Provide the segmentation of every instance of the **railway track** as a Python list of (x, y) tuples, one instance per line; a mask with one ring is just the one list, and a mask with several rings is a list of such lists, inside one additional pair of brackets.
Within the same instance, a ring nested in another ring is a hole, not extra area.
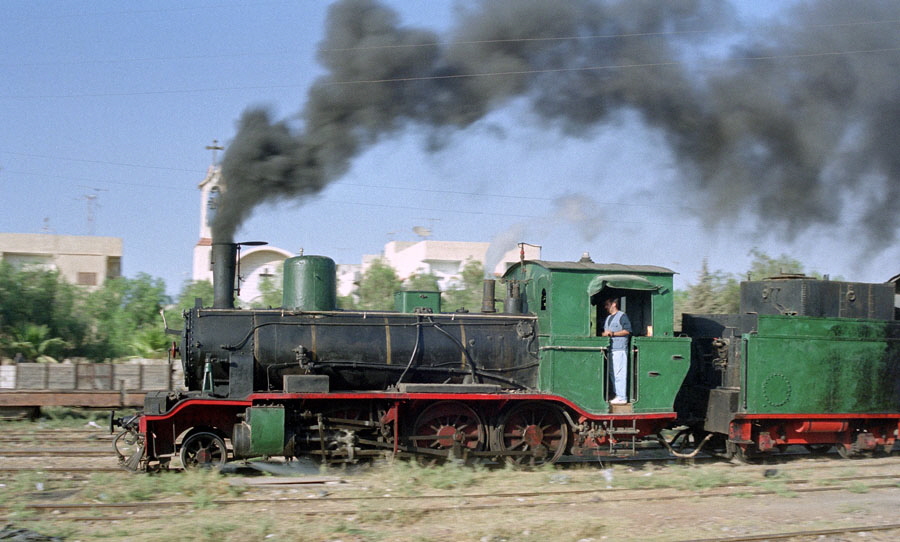
[(95, 449), (4, 449), (0, 450), (0, 457), (112, 457), (113, 453), (111, 449)]
[[(210, 500), (209, 505), (250, 507), (260, 505), (303, 506), (290, 513), (308, 516), (330, 515), (343, 516), (359, 513), (359, 503), (377, 503), (388, 506), (393, 514), (414, 514), (443, 512), (457, 510), (463, 507), (467, 510), (481, 510), (507, 508), (556, 507), (618, 503), (642, 503), (717, 498), (762, 496), (780, 494), (781, 490), (761, 487), (753, 483), (729, 483), (714, 485), (702, 492), (655, 488), (596, 488), (548, 491), (411, 495), (333, 496), (319, 493), (314, 496), (276, 497), (257, 496)], [(25, 509), (38, 513), (54, 513), (55, 520), (78, 520), (81, 516), (67, 515), (74, 511), (101, 512), (90, 516), (95, 520), (114, 520), (120, 515), (102, 515), (103, 512), (127, 510), (138, 512), (146, 508), (165, 509), (193, 508), (198, 505), (196, 500), (166, 500), (149, 502), (85, 503), (43, 502), (17, 505), (18, 509)], [(854, 490), (852, 485), (868, 480), (880, 482), (867, 484), (867, 490), (900, 489), (900, 474), (890, 477), (878, 474), (869, 476), (847, 476), (816, 480), (802, 479), (781, 481), (795, 494), (848, 491)], [(0, 511), (8, 512), (10, 507), (0, 505)], [(822, 484), (812, 487), (793, 487), (814, 484)], [(393, 506), (394, 503), (407, 503), (402, 506)]]
[[(836, 457), (793, 454), (770, 458), (761, 464), (739, 465), (723, 461), (629, 460), (614, 463), (614, 488), (605, 488), (603, 470), (586, 468), (584, 463), (558, 466), (553, 472), (525, 472), (514, 482), (532, 490), (517, 491), (503, 483), (504, 491), (431, 490), (422, 495), (410, 494), (430, 485), (404, 486), (387, 494), (380, 489), (369, 490), (368, 467), (355, 474), (336, 472), (342, 484), (316, 486), (301, 479), (279, 481), (258, 477), (212, 477), (207, 495), (166, 491), (165, 496), (151, 495), (131, 503), (131, 497), (115, 498), (124, 502), (98, 502), (94, 473), (105, 473), (103, 479), (113, 486), (130, 487), (136, 476), (117, 467), (108, 440), (80, 441), (97, 435), (99, 431), (49, 432), (39, 435), (53, 443), (68, 442), (69, 450), (44, 450), (26, 442), (4, 444), (0, 438), (0, 482), (9, 485), (21, 479), (43, 482), (47, 490), (25, 490), (21, 497), (0, 508), (0, 521), (40, 525), (44, 521), (84, 532), (103, 532), (109, 523), (133, 532), (144, 532), (168, 518), (203, 517), (230, 518), (238, 512), (249, 517), (302, 517), (310, 525), (355, 525), (361, 521), (376, 529), (392, 524), (445, 525), (460, 522), (462, 517), (500, 518), (519, 515), (527, 524), (532, 517), (572, 517), (613, 518), (625, 510), (657, 510), (662, 517), (687, 508), (714, 509), (724, 506), (741, 507), (765, 503), (836, 502), (869, 498), (888, 503), (900, 495), (900, 456), (848, 461)], [(777, 533), (765, 532), (790, 525), (799, 529), (810, 524), (795, 523), (759, 524), (741, 536), (709, 538), (713, 540), (810, 540), (847, 533), (872, 532), (868, 540), (879, 541), (897, 538), (892, 512), (880, 516), (852, 518), (852, 527), (843, 527), (839, 518), (811, 525), (830, 529)], [(695, 481), (702, 472), (704, 485), (654, 485), (653, 481), (681, 481), (682, 473)], [(708, 529), (697, 531), (681, 526), (681, 540), (690, 540), (691, 534), (714, 536), (720, 533)], [(223, 486), (246, 479), (254, 482), (240, 488), (238, 498)], [(492, 488), (486, 480), (497, 480), (500, 473), (488, 474), (478, 481), (481, 488)], [(706, 480), (722, 482), (705, 485)], [(138, 478), (153, 480), (145, 474)]]
[[(17, 440), (15, 435), (10, 439), (6, 433), (0, 442), (6, 447), (0, 450), (0, 472), (28, 470), (37, 471), (54, 469), (49, 466), (9, 466), (4, 464), (4, 459), (33, 458), (107, 458), (113, 460), (115, 456), (111, 447), (112, 437), (106, 433), (96, 439), (97, 431), (87, 431), (75, 433), (93, 436), (81, 442), (73, 441), (68, 437), (69, 432), (58, 432), (48, 431), (41, 435), (46, 441), (54, 443), (54, 447), (34, 448), (34, 440)], [(792, 464), (800, 467), (814, 463), (817, 469), (858, 468), (866, 468), (890, 465), (900, 465), (900, 456), (873, 458), (861, 458), (848, 461), (839, 458), (835, 453), (827, 456), (791, 452), (769, 456), (759, 463), (749, 463), (749, 467), (769, 466), (777, 468)], [(613, 465), (635, 465), (639, 466), (663, 463), (710, 465), (720, 464), (728, 468), (736, 468), (719, 457), (708, 456), (692, 458), (686, 461), (669, 456), (654, 458), (606, 458), (602, 461), (574, 458), (568, 458), (559, 464), (559, 468), (577, 468), (594, 463), (601, 467)], [(107, 470), (119, 470), (113, 467), (98, 467)]]
[(850, 534), (867, 534), (873, 532), (884, 532), (897, 531), (900, 537), (900, 522), (891, 524), (863, 525), (830, 529), (793, 531), (739, 536), (683, 540), (679, 542), (745, 542), (774, 540), (803, 539), (807, 538), (817, 540), (837, 535)]

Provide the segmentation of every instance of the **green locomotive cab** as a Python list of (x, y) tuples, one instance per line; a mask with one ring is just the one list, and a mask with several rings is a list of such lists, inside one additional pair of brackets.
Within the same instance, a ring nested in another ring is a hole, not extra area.
[(601, 335), (607, 314), (603, 301), (612, 298), (619, 299), (620, 307), (631, 320), (633, 331), (628, 351), (628, 387), (632, 413), (672, 412), (675, 397), (688, 371), (690, 356), (690, 340), (673, 336), (673, 271), (662, 267), (576, 262), (523, 261), (511, 266), (504, 276), (506, 283), (518, 285), (520, 309), (538, 317), (540, 364), (538, 387), (541, 391), (566, 397), (593, 414), (610, 413), (609, 401), (613, 396), (609, 375), (610, 339)]

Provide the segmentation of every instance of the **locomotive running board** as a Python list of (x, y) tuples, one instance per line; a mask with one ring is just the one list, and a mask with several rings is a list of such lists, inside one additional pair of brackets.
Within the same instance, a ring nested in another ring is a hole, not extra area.
[(401, 383), (396, 386), (400, 393), (456, 393), (460, 394), (499, 393), (501, 389), (500, 385), (488, 384), (435, 384), (413, 383)]

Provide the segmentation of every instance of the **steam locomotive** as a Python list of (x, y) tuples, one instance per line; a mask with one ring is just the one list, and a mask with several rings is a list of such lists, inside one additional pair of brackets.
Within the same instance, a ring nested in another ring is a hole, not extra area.
[[(802, 443), (814, 451), (834, 447), (843, 456), (892, 449), (900, 423), (900, 321), (895, 320), (895, 285), (839, 282), (797, 276), (742, 283), (740, 315), (684, 315), (681, 333), (675, 333), (673, 318), (673, 270), (654, 266), (520, 260), (499, 279), (507, 291), (501, 312), (495, 310), (496, 281), (486, 280), (481, 311), (443, 312), (438, 292), (398, 292), (395, 311), (337, 310), (334, 261), (321, 256), (298, 256), (284, 261), (284, 305), (277, 309), (234, 309), (236, 243), (215, 243), (212, 250), (215, 298), (210, 309), (199, 303), (185, 313), (180, 350), (187, 391), (148, 393), (143, 412), (114, 421), (123, 428), (114, 441), (122, 465), (135, 471), (164, 467), (177, 455), (185, 467), (218, 466), (229, 460), (259, 457), (311, 457), (326, 463), (348, 463), (375, 456), (414, 457), (426, 460), (502, 460), (526, 464), (554, 462), (565, 456), (596, 457), (636, 454), (643, 440), (657, 439), (675, 455), (695, 455), (704, 449), (740, 458)], [(610, 338), (601, 336), (608, 298), (617, 298), (634, 327), (628, 353), (628, 405), (611, 405)], [(660, 432), (678, 428), (668, 440)]]

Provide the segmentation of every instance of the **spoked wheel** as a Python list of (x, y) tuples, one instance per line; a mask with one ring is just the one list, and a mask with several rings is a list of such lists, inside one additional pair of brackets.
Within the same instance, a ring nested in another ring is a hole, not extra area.
[(509, 461), (517, 464), (528, 465), (536, 465), (556, 462), (563, 454), (567, 446), (568, 438), (568, 425), (559, 407), (551, 404), (539, 402), (524, 402), (514, 406), (502, 416), (498, 429), (496, 443), (500, 452), (506, 453)]
[(486, 442), (484, 425), (479, 415), (468, 405), (455, 401), (446, 401), (432, 404), (422, 412), (415, 422), (411, 438), (412, 444), (421, 460), (434, 462), (449, 458), (464, 459), (467, 452), (483, 450)]
[(225, 464), (228, 454), (224, 440), (219, 436), (210, 432), (201, 432), (190, 435), (183, 441), (180, 455), (183, 466), (187, 469), (206, 468), (218, 468)]

